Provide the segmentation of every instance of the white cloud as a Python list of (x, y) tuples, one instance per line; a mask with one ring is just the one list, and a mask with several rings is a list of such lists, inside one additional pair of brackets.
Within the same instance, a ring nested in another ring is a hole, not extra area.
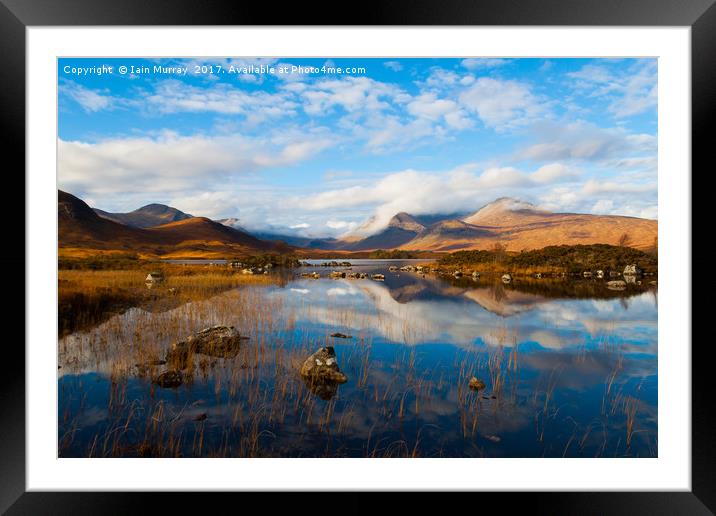
[(434, 122), (439, 122), (444, 121), (447, 125), (456, 129), (464, 129), (470, 127), (472, 123), (467, 114), (457, 103), (451, 100), (437, 98), (437, 95), (433, 93), (425, 93), (416, 97), (406, 105), (409, 113), (418, 118), (425, 118)]
[(357, 223), (353, 222), (338, 220), (329, 220), (325, 223), (327, 227), (333, 229), (340, 229), (338, 230), (351, 229), (356, 227)]
[(98, 91), (92, 90), (78, 84), (71, 82), (67, 82), (59, 87), (60, 94), (66, 95), (78, 104), (85, 111), (90, 113), (112, 108), (117, 101), (111, 96)]
[(402, 70), (403, 66), (397, 61), (387, 61), (383, 63), (385, 67), (393, 71), (398, 72)]
[(574, 86), (575, 90), (593, 98), (604, 98), (608, 102), (607, 109), (615, 118), (624, 118), (639, 114), (656, 107), (658, 98), (657, 75), (657, 59), (640, 59), (626, 69), (621, 68), (617, 69), (604, 65), (589, 64), (574, 72), (568, 73), (567, 76), (575, 80)]
[(427, 137), (439, 139), (445, 136), (446, 132), (444, 127), (436, 124), (425, 118), (420, 118), (404, 121), (396, 116), (389, 115), (387, 116), (376, 116), (362, 125), (357, 125), (353, 127), (355, 135), (366, 140), (366, 148), (370, 151), (378, 153), (403, 148)]
[(468, 58), (461, 61), (462, 66), (471, 71), (480, 69), (489, 68), (493, 68), (503, 66), (509, 63), (511, 61), (507, 59), (497, 58)]
[(563, 164), (559, 163), (552, 163), (541, 167), (530, 176), (532, 180), (538, 183), (551, 183), (561, 179), (571, 178), (576, 177), (576, 174)]
[(94, 143), (58, 140), (58, 174), (60, 187), (73, 192), (83, 192), (99, 196), (103, 194), (150, 192), (169, 194), (195, 189), (206, 189), (207, 185), (226, 186), (225, 182), (232, 174), (252, 172), (271, 167), (289, 166), (309, 158), (332, 144), (329, 137), (315, 138), (311, 133), (276, 139), (247, 137), (239, 134), (214, 136), (182, 136), (172, 132), (165, 132), (155, 136), (130, 137), (104, 140)]
[(304, 101), (303, 108), (306, 113), (314, 116), (327, 114), (335, 107), (340, 107), (350, 113), (359, 113), (363, 115), (368, 115), (373, 112), (380, 112), (391, 108), (391, 101), (407, 98), (399, 88), (367, 77), (357, 77), (352, 76), (339, 79), (328, 79), (319, 81), (309, 86), (300, 93)]
[(430, 73), (423, 83), (419, 82), (417, 84), (421, 86), (426, 86), (429, 88), (437, 90), (444, 90), (458, 85), (462, 79), (461, 75), (453, 71), (438, 67), (435, 67), (430, 70)]
[(359, 292), (354, 288), (347, 288), (335, 287), (327, 290), (326, 293), (329, 296), (336, 296), (357, 295)]
[[(577, 71), (568, 73), (567, 76), (577, 80), (589, 84), (607, 85), (608, 88), (613, 83), (614, 77), (607, 67), (601, 65), (587, 64)], [(581, 87), (586, 87), (586, 84), (581, 84)], [(601, 92), (607, 92), (603, 88)]]
[(630, 77), (626, 80), (622, 90), (623, 94), (620, 98), (615, 99), (608, 109), (618, 118), (623, 118), (639, 114), (657, 106), (658, 98), (658, 87), (656, 77), (656, 65), (654, 64), (653, 70), (649, 67)]
[(177, 80), (167, 80), (157, 84), (153, 92), (147, 95), (144, 99), (147, 109), (164, 114), (183, 112), (211, 112), (230, 115), (242, 115), (252, 122), (258, 122), (271, 118), (277, 118), (294, 115), (299, 105), (290, 98), (287, 92), (269, 93), (262, 91), (249, 92), (224, 83), (216, 84), (206, 88), (192, 86)]
[(582, 186), (582, 192), (587, 195), (592, 196), (596, 194), (609, 193), (623, 193), (630, 194), (639, 193), (656, 192), (658, 186), (654, 183), (637, 184), (614, 181), (607, 181), (589, 180)]
[(640, 154), (651, 152), (656, 153), (656, 137), (648, 134), (631, 134), (621, 128), (601, 128), (581, 120), (567, 124), (542, 123), (535, 126), (532, 131), (537, 142), (530, 145), (518, 151), (514, 156), (518, 159), (524, 159), (540, 161), (561, 160), (594, 161), (602, 161), (610, 159), (623, 159), (635, 153)]
[(617, 159), (612, 162), (612, 165), (617, 168), (634, 170), (632, 169), (640, 170), (644, 170), (656, 172), (658, 161), (656, 154), (652, 156), (641, 156), (629, 158)]
[(169, 205), (196, 216), (202, 216), (214, 219), (222, 218), (225, 214), (239, 215), (241, 207), (236, 197), (232, 192), (226, 191), (197, 191), (187, 195), (178, 194), (172, 197), (168, 202)]
[(655, 178), (644, 181), (626, 177), (616, 179), (596, 178), (590, 179), (583, 183), (570, 186), (556, 186), (541, 195), (542, 206), (546, 209), (612, 215), (622, 215), (653, 219), (657, 218), (657, 186)]
[(509, 80), (500, 80), (483, 77), (478, 79), (470, 86), (465, 89), (459, 96), (460, 103), (470, 110), (474, 111), (487, 126), (500, 130), (534, 121), (537, 116), (544, 116), (547, 112), (546, 105), (532, 94), (528, 85), (517, 81)]
[(298, 224), (290, 225), (289, 228), (292, 229), (302, 229), (309, 228), (310, 226), (310, 224), (306, 223), (300, 223)]
[(601, 199), (596, 202), (592, 208), (592, 213), (599, 214), (606, 214), (610, 213), (613, 208), (614, 204), (612, 200), (608, 199)]

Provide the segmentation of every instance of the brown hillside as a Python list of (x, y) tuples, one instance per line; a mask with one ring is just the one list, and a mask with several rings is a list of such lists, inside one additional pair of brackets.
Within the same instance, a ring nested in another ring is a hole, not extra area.
[(511, 225), (475, 228), (483, 230), (481, 235), (463, 237), (459, 236), (444, 238), (436, 238), (432, 235), (419, 235), (401, 248), (409, 250), (444, 250), (473, 249), (489, 249), (498, 243), (506, 246), (508, 251), (519, 251), (525, 249), (537, 249), (552, 245), (568, 245), (601, 243), (619, 245), (620, 238), (624, 233), (629, 236), (628, 246), (646, 250), (653, 246), (658, 233), (658, 222), (653, 220), (616, 216), (602, 216), (582, 214), (550, 214), (539, 221), (532, 218), (521, 225), (513, 216)]
[(212, 241), (250, 246), (259, 249), (270, 249), (274, 244), (259, 239), (241, 231), (203, 217), (195, 217), (174, 222), (151, 228), (147, 230), (160, 241), (169, 244), (179, 244), (186, 241)]
[(147, 229), (127, 226), (101, 217), (82, 200), (68, 193), (59, 191), (58, 198), (59, 247), (76, 254), (82, 249), (88, 249), (99, 252), (114, 251), (134, 252), (146, 256), (200, 256), (205, 257), (242, 255), (274, 251), (286, 251), (288, 247), (278, 243), (260, 240), (244, 232), (201, 217), (190, 218)]

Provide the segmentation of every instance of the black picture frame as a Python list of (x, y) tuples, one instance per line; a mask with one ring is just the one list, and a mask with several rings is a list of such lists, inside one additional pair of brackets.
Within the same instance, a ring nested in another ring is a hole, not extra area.
[[(24, 213), (24, 175), (17, 172), (25, 167), (25, 30), (29, 26), (194, 25), (378, 25), (685, 26), (691, 27), (692, 99), (692, 169), (700, 166), (706, 172), (706, 159), (711, 158), (709, 137), (716, 113), (716, 0), (508, 0), (440, 0), (404, 0), (387, 3), (360, 2), (338, 16), (337, 4), (303, 3), (277, 5), (236, 1), (162, 0), (63, 0), (0, 0), (0, 105), (4, 177), (11, 185), (18, 211)], [(123, 514), (150, 509), (148, 497), (158, 498), (165, 511), (180, 507), (182, 512), (207, 509), (206, 501), (186, 494), (71, 493), (25, 492), (25, 353), (18, 344), (25, 331), (15, 322), (21, 333), (6, 343), (4, 359), (11, 364), (0, 377), (0, 511), (15, 514)], [(509, 493), (510, 499), (530, 504), (531, 513), (630, 514), (710, 514), (716, 511), (716, 449), (713, 438), (714, 412), (711, 408), (712, 386), (706, 356), (711, 345), (692, 347), (692, 492), (589, 493)], [(8, 274), (5, 286), (17, 293), (25, 291), (20, 269), (28, 273), (24, 248), (25, 227), (16, 224), (7, 229), (15, 251), (0, 258)], [(374, 505), (373, 495), (352, 494), (353, 499), (340, 502), (349, 510), (362, 512)], [(213, 493), (211, 506), (234, 495)], [(19, 321), (22, 315), (6, 312), (7, 321)], [(22, 303), (14, 303), (16, 312), (33, 308)], [(421, 495), (412, 497), (413, 503), (423, 504)], [(504, 495), (480, 494), (482, 500)], [(242, 507), (247, 508), (246, 494), (242, 494)], [(700, 262), (692, 260), (695, 271)], [(16, 163), (12, 170), (7, 163)]]

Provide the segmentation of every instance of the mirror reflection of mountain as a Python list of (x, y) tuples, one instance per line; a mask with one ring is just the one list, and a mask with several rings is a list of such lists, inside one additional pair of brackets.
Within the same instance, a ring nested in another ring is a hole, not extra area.
[[(448, 342), (468, 346), (480, 341), (495, 345), (502, 343), (498, 336), (508, 327), (518, 342), (531, 341), (549, 349), (582, 344), (585, 332), (595, 339), (607, 328), (636, 337), (641, 333), (634, 323), (641, 320), (654, 331), (657, 323), (650, 320), (650, 312), (656, 309), (654, 293), (646, 291), (632, 292), (626, 306), (621, 303), (627, 298), (619, 296), (609, 299), (551, 298), (520, 290), (516, 287), (497, 284), (467, 288), (460, 288), (438, 278), (408, 276), (402, 273), (400, 278), (387, 277), (384, 282), (341, 279), (322, 282), (301, 279), (288, 297), (278, 290), (272, 293), (290, 306), (310, 306), (305, 312), (297, 309), (297, 317), (305, 316), (309, 322), (331, 325), (338, 321), (355, 332), (378, 333), (391, 341), (412, 343)], [(327, 304), (320, 301), (324, 298), (330, 299)]]
[(506, 285), (496, 277), (484, 277), (479, 280), (468, 278), (456, 278), (448, 274), (441, 275), (429, 274), (424, 275), (408, 273), (386, 277), (385, 284), (393, 298), (398, 302), (405, 303), (418, 299), (426, 299), (444, 297), (466, 296), (481, 305), (486, 309), (502, 315), (510, 315), (514, 310), (519, 311), (530, 305), (549, 299), (612, 299), (621, 298), (626, 299), (650, 291), (657, 292), (652, 285), (633, 285), (627, 290), (610, 290), (604, 281), (549, 279), (534, 280), (521, 278)]

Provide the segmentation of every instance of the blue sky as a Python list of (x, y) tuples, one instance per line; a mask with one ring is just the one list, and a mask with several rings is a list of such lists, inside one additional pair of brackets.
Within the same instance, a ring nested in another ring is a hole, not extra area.
[(236, 217), (245, 228), (315, 236), (373, 233), (386, 225), (392, 215), (402, 210), (415, 214), (470, 212), (499, 197), (511, 196), (551, 210), (657, 218), (657, 61), (653, 59), (248, 59), (244, 58), (134, 59), (59, 59), (58, 186), (107, 211), (129, 211), (152, 202), (169, 204), (194, 215), (216, 218)]

